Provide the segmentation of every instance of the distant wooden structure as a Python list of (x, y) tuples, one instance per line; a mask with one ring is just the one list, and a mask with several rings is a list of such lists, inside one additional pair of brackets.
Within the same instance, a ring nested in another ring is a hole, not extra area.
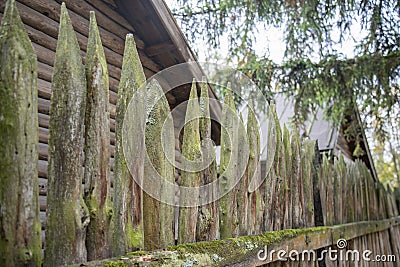
[[(338, 157), (342, 154), (346, 160), (350, 161), (361, 160), (368, 168), (375, 181), (379, 180), (378, 179), (371, 153), (361, 120), (357, 110), (352, 110), (353, 115), (342, 119), (347, 122), (340, 125), (335, 125), (331, 122), (325, 119), (323, 113), (323, 109), (318, 108), (314, 113), (308, 114), (308, 119), (304, 124), (300, 133), (302, 136), (317, 140), (318, 142), (318, 148), (320, 152)], [(294, 99), (289, 98), (281, 93), (277, 93), (275, 96), (274, 101), (277, 108), (278, 117), (281, 124), (290, 124), (291, 119), (294, 115)], [(356, 125), (356, 133), (360, 139), (359, 144), (363, 152), (363, 155), (353, 155), (357, 144), (354, 139), (346, 139), (345, 132), (351, 124)], [(264, 161), (261, 162), (262, 173), (265, 173), (265, 166)], [(265, 130), (266, 125), (261, 123), (261, 128)], [(261, 159), (264, 160), (265, 156), (261, 155)], [(260, 121), (263, 122), (263, 116), (261, 116)]]

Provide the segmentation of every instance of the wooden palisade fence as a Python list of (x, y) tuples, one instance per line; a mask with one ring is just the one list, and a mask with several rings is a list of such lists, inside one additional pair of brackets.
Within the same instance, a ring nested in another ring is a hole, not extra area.
[[(176, 230), (173, 206), (166, 204), (174, 201), (175, 193), (160, 189), (158, 199), (141, 190), (144, 179), (150, 179), (155, 187), (163, 187), (155, 182), (158, 174), (171, 183), (175, 183), (173, 162), (165, 154), (174, 155), (174, 131), (167, 100), (161, 87), (155, 79), (149, 82), (140, 103), (132, 108), (128, 102), (146, 81), (132, 34), (127, 36), (121, 77), (118, 94), (115, 137), (114, 178), (110, 177), (109, 146), (109, 114), (108, 110), (109, 86), (106, 61), (94, 14), (90, 15), (90, 28), (85, 67), (83, 64), (77, 41), (64, 3), (61, 10), (59, 34), (52, 81), (47, 202), (43, 266), (56, 266), (82, 263), (123, 255), (132, 251), (169, 249), (163, 252), (129, 254), (120, 262), (125, 265), (143, 262), (143, 254), (169, 266), (190, 266), (196, 262), (200, 266), (220, 265), (247, 266), (268, 264), (281, 266), (276, 257), (262, 261), (255, 255), (266, 245), (276, 249), (288, 246), (297, 249), (322, 249), (336, 246), (336, 240), (343, 238), (349, 241), (345, 249), (371, 250), (376, 254), (400, 256), (400, 243), (399, 212), (394, 193), (373, 179), (367, 167), (361, 162), (345, 162), (343, 157), (334, 160), (318, 153), (316, 141), (301, 139), (299, 133), (280, 126), (274, 105), (268, 111), (270, 125), (267, 139), (268, 147), (274, 148), (268, 157), (266, 177), (261, 177), (259, 157), (260, 153), (260, 137), (255, 113), (249, 109), (246, 128), (238, 126), (243, 124), (242, 115), (237, 114), (230, 89), (225, 95), (222, 121), (220, 175), (218, 179), (214, 147), (210, 145), (211, 125), (207, 88), (205, 79), (198, 95), (197, 84), (193, 82), (187, 107), (182, 148), (183, 159), (181, 176), (177, 182), (180, 186), (197, 187), (218, 181), (218, 188), (189, 195), (182, 191), (176, 203), (180, 203), (178, 225)], [(37, 148), (38, 140), (36, 70), (36, 57), (18, 14), (14, 0), (8, 0), (0, 31), (0, 97), (0, 135), (3, 143), (0, 156), (0, 266), (40, 266), (42, 261), (38, 199)], [(199, 159), (210, 163), (206, 168), (192, 172)], [(338, 261), (325, 261), (326, 266), (346, 266)], [(134, 162), (126, 162), (125, 153), (135, 153)], [(198, 200), (199, 205), (186, 206), (188, 198)], [(134, 118), (123, 119), (129, 107)], [(252, 183), (262, 184), (255, 190), (248, 190)], [(107, 264), (106, 260), (86, 264)], [(132, 150), (124, 151), (126, 142)], [(219, 193), (222, 197), (210, 203), (208, 199), (217, 199)], [(307, 266), (318, 266), (316, 261)], [(125, 129), (129, 134), (123, 138)]]

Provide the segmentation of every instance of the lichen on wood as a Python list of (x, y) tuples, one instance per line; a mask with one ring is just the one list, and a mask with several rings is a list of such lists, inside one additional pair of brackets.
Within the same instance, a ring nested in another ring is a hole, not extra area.
[(267, 144), (268, 148), (275, 148), (273, 155), (268, 152), (268, 158), (271, 162), (271, 169), (267, 171), (266, 175), (265, 188), (265, 204), (266, 206), (264, 212), (264, 231), (272, 231), (277, 229), (281, 226), (277, 226), (279, 217), (277, 219), (277, 214), (280, 210), (279, 199), (279, 157), (281, 146), (282, 141), (282, 137), (280, 125), (276, 111), (275, 105), (270, 105), (269, 110), (268, 116), (269, 120), (269, 128), (267, 140)]
[[(199, 126), (200, 108), (198, 100), (196, 82), (193, 80), (186, 112), (182, 149), (182, 166), (180, 186), (193, 189), (194, 190), (182, 190), (180, 194), (180, 198), (178, 239), (178, 243), (188, 243), (196, 241), (196, 228), (198, 212), (198, 206), (196, 206), (196, 201), (199, 202), (199, 189), (201, 177), (201, 172), (199, 168), (202, 156), (201, 150)], [(191, 199), (195, 199), (194, 204), (188, 205), (191, 201)]]
[(175, 181), (174, 173), (175, 169), (173, 165), (175, 148), (174, 137), (174, 129), (173, 122), (169, 107), (168, 102), (161, 87), (155, 78), (147, 85), (145, 101), (146, 105), (146, 112), (148, 117), (145, 129), (145, 146), (147, 155), (145, 159), (144, 170), (145, 183), (151, 187), (153, 192), (159, 193), (155, 195), (150, 195), (144, 191), (143, 196), (143, 214), (144, 248), (147, 250), (152, 250), (163, 249), (174, 244), (174, 207), (168, 203), (173, 203), (174, 199), (174, 190), (169, 190)]
[(87, 258), (85, 243), (86, 229), (89, 219), (88, 209), (83, 200), (82, 192), (83, 160), (85, 103), (86, 95), (86, 79), (79, 46), (65, 4), (62, 4), (60, 20), (60, 24), (52, 82), (52, 94), (50, 111), (49, 134), (49, 148), (47, 216), (44, 266), (57, 266), (74, 263), (84, 262)]
[(313, 175), (315, 171), (314, 166), (315, 149), (316, 141), (314, 140), (306, 139), (302, 141), (301, 158), (301, 164), (303, 179), (302, 183), (303, 191), (303, 204), (304, 202), (303, 211), (304, 227), (309, 227), (314, 226), (314, 209), (313, 186)]
[[(249, 158), (246, 173), (248, 181), (248, 186), (250, 183), (254, 184), (251, 189), (257, 189), (249, 193), (249, 188), (246, 188), (246, 192), (248, 195), (248, 229), (248, 234), (255, 234), (260, 233), (264, 228), (263, 222), (265, 203), (265, 182), (266, 181), (262, 182), (260, 161), (260, 136), (258, 128), (258, 124), (256, 116), (254, 110), (251, 105), (248, 110), (247, 127), (247, 135), (249, 146)], [(259, 188), (253, 188), (255, 184), (259, 184)]]
[(219, 193), (221, 197), (219, 200), (219, 211), (220, 237), (223, 239), (235, 236), (237, 227), (237, 222), (236, 218), (237, 214), (236, 203), (236, 194), (235, 190), (232, 190), (237, 180), (237, 144), (238, 134), (237, 130), (238, 118), (231, 90), (229, 85), (225, 95), (224, 104), (222, 109), (221, 128), (221, 149), (220, 168), (219, 189)]
[(292, 155), (291, 162), (292, 170), (291, 168), (292, 177), (291, 190), (292, 216), (291, 220), (292, 228), (299, 228), (303, 226), (303, 220), (301, 215), (303, 212), (303, 208), (301, 199), (302, 195), (301, 188), (302, 179), (301, 160), (301, 144), (299, 132), (297, 130), (293, 130), (291, 137), (291, 147)]
[(25, 31), (14, 0), (7, 0), (5, 9), (0, 28), (0, 138), (2, 145), (0, 152), (0, 266), (41, 266), (41, 227), (39, 215), (38, 192), (38, 121), (37, 108), (38, 104), (37, 87), (37, 59), (28, 36)]
[[(113, 208), (114, 214), (112, 222), (112, 237), (113, 255), (121, 255), (129, 251), (143, 247), (142, 203), (142, 192), (141, 187), (136, 181), (141, 181), (143, 177), (143, 144), (144, 106), (143, 101), (134, 101), (131, 106), (130, 115), (125, 118), (128, 106), (133, 97), (140, 87), (144, 84), (146, 80), (136, 47), (133, 35), (129, 33), (126, 37), (124, 54), (116, 108), (115, 152), (114, 169), (114, 187)], [(131, 163), (126, 161), (125, 155), (135, 155)], [(130, 149), (129, 151), (124, 151), (124, 147)]]
[(200, 193), (200, 205), (198, 214), (198, 218), (196, 230), (196, 241), (211, 241), (217, 239), (219, 235), (218, 208), (218, 187), (216, 183), (217, 179), (217, 173), (215, 155), (213, 144), (211, 137), (211, 122), (209, 101), (208, 86), (207, 79), (203, 77), (199, 102), (200, 106), (201, 117), (199, 123), (199, 128), (201, 140), (202, 160), (203, 164), (205, 164), (202, 174), (201, 185), (204, 186), (208, 184), (210, 185), (214, 183), (214, 186), (206, 187), (206, 191)]
[(102, 44), (100, 37), (94, 12), (90, 12), (90, 20), (89, 35), (87, 49), (85, 71), (86, 69), (87, 88), (85, 122), (85, 166), (84, 179), (85, 183), (84, 192), (84, 198), (89, 210), (90, 220), (87, 231), (86, 243), (88, 256), (88, 260), (103, 259), (111, 256), (110, 237), (110, 231), (109, 227), (112, 213), (110, 195), (109, 160), (109, 142), (110, 138), (109, 123), (108, 101), (109, 97), (109, 86), (107, 65)]
[[(236, 195), (237, 218), (238, 230), (238, 235), (249, 235), (249, 229), (252, 225), (249, 224), (248, 216), (249, 210), (249, 196), (248, 192), (249, 182), (249, 178), (247, 174), (247, 166), (249, 162), (249, 143), (250, 141), (247, 135), (243, 120), (242, 113), (240, 113), (237, 128), (238, 143), (237, 144), (238, 147), (237, 152), (237, 177), (240, 177), (238, 184), (236, 186), (235, 190), (237, 190)], [(259, 189), (255, 191), (259, 194)], [(249, 115), (251, 112), (249, 110)], [(255, 130), (258, 132), (258, 129)]]

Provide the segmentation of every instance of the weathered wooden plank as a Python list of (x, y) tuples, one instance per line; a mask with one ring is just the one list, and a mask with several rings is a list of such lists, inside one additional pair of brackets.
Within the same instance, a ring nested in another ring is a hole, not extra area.
[[(247, 234), (258, 234), (264, 231), (264, 215), (266, 206), (265, 203), (265, 195), (261, 193), (265, 190), (265, 182), (261, 183), (262, 179), (261, 175), (260, 154), (260, 134), (258, 128), (258, 123), (253, 106), (248, 106), (247, 131), (247, 135), (249, 146), (249, 157), (246, 171), (246, 175), (248, 180), (248, 185), (246, 189), (246, 194), (248, 194), (248, 210), (247, 214), (248, 226)], [(259, 188), (255, 188), (255, 184), (259, 185)]]
[(335, 204), (334, 197), (334, 184), (332, 172), (332, 164), (329, 159), (327, 155), (324, 155), (320, 172), (320, 180), (322, 184), (320, 188), (321, 194), (322, 194), (321, 199), (321, 203), (323, 214), (323, 221), (326, 226), (334, 225), (334, 202)]
[(39, 126), (44, 128), (48, 129), (49, 125), (49, 116), (45, 114), (38, 113), (38, 118)]
[(175, 45), (171, 42), (164, 42), (162, 43), (153, 45), (145, 48), (146, 53), (150, 56), (156, 56), (173, 50), (176, 49)]
[[(47, 194), (47, 178), (40, 178), (40, 175), (38, 179), (39, 189), (39, 195), (44, 196)], [(47, 168), (47, 163), (46, 166)]]
[(302, 215), (303, 209), (301, 203), (302, 196), (300, 191), (301, 187), (300, 185), (302, 180), (301, 159), (300, 151), (301, 149), (300, 137), (298, 131), (294, 131), (291, 138), (292, 156), (292, 177), (293, 181), (291, 185), (291, 191), (292, 197), (291, 195), (292, 203), (292, 228), (300, 228), (303, 224), (301, 213)]
[(222, 239), (233, 237), (236, 232), (237, 224), (236, 215), (237, 217), (236, 200), (236, 190), (232, 190), (237, 182), (237, 173), (236, 169), (237, 163), (237, 147), (238, 141), (237, 130), (238, 118), (231, 90), (229, 84), (225, 95), (221, 123), (222, 126), (221, 141), (220, 176), (219, 181), (219, 194), (221, 197), (219, 200), (219, 213), (220, 235)]
[(43, 80), (42, 79), (38, 79), (37, 83), (38, 85), (38, 96), (45, 99), (50, 100), (51, 96), (51, 83)]
[[(117, 10), (117, 6), (113, 0), (105, 0), (101, 1), (95, 0), (87, 0), (85, 1), (91, 4), (91, 6), (95, 6), (99, 11), (109, 18), (113, 20), (119, 24), (120, 25), (127, 29), (132, 33), (135, 33), (135, 30), (131, 24), (123, 17), (115, 10)], [(136, 38), (135, 41), (136, 43)]]
[(198, 215), (196, 230), (196, 241), (208, 241), (217, 240), (219, 232), (218, 215), (218, 201), (217, 170), (213, 142), (211, 138), (211, 124), (209, 100), (208, 89), (208, 85), (204, 76), (203, 78), (201, 86), (200, 101), (199, 99), (201, 117), (199, 123), (199, 129), (201, 140), (202, 159), (204, 170), (202, 171), (201, 186), (211, 186), (208, 189), (201, 193), (199, 201), (200, 205)]
[(286, 168), (285, 171), (285, 183), (284, 194), (285, 198), (284, 205), (284, 220), (283, 229), (292, 229), (292, 204), (291, 196), (292, 184), (293, 181), (291, 169), (292, 171), (292, 153), (290, 141), (290, 133), (286, 125), (284, 125), (283, 137), (284, 159)]
[(282, 230), (283, 212), (282, 199), (283, 201), (283, 194), (282, 194), (284, 186), (282, 182), (285, 177), (286, 167), (284, 163), (282, 135), (282, 131), (277, 113), (276, 114), (276, 109), (274, 105), (271, 105), (271, 119), (275, 120), (276, 134), (276, 147), (274, 163), (275, 164), (274, 168), (275, 172), (275, 190), (272, 192), (273, 196), (273, 200), (272, 200), (274, 208), (271, 207), (273, 214), (274, 212), (273, 230), (277, 231), (278, 230)]
[(23, 265), (36, 266), (41, 266), (41, 239), (38, 196), (38, 144), (37, 93), (37, 61), (28, 36), (25, 31), (14, 0), (10, 0), (6, 2), (5, 12), (0, 27), (0, 138), (2, 145), (0, 152), (0, 204), (1, 210), (0, 223), (1, 227), (0, 244), (0, 266), (19, 266)]
[(289, 168), (288, 164), (289, 164), (290, 151), (289, 144), (289, 131), (284, 123), (283, 127), (279, 159), (279, 165), (280, 189), (279, 195), (280, 203), (280, 210), (279, 208), (280, 213), (279, 218), (281, 218), (280, 229), (287, 229), (288, 227), (289, 215), (288, 211), (289, 207), (288, 203), (289, 193), (290, 187), (289, 189), (290, 175), (288, 172)]
[(61, 7), (61, 18), (52, 86), (52, 92), (50, 126), (48, 181), (48, 197), (45, 253), (44, 262), (45, 266), (63, 265), (82, 262), (86, 261), (86, 250), (85, 245), (86, 227), (89, 222), (88, 210), (83, 200), (81, 188), (82, 180), (82, 168), (83, 160), (82, 155), (84, 128), (84, 115), (86, 88), (86, 81), (78, 44), (65, 5)]
[(345, 200), (344, 192), (346, 169), (346, 164), (345, 164), (343, 155), (340, 155), (339, 159), (334, 161), (335, 188), (334, 193), (337, 201), (335, 201), (335, 223), (337, 224), (341, 224), (345, 223), (343, 211), (344, 207), (343, 208), (344, 198)]
[(243, 123), (242, 113), (240, 113), (236, 130), (237, 132), (238, 147), (237, 152), (237, 161), (236, 174), (239, 179), (238, 183), (235, 188), (236, 194), (236, 202), (235, 204), (237, 208), (237, 225), (238, 223), (237, 232), (238, 235), (248, 235), (249, 226), (248, 221), (248, 217), (249, 199), (248, 195), (249, 181), (246, 171), (249, 158), (249, 141), (247, 137), (247, 133)]
[(303, 205), (305, 227), (309, 227), (314, 225), (314, 215), (313, 192), (313, 172), (315, 171), (313, 167), (314, 162), (313, 161), (315, 154), (315, 141), (307, 139), (303, 141), (302, 148), (302, 170), (303, 174), (304, 206)]
[[(286, 252), (286, 257), (291, 250), (302, 252), (307, 251), (308, 252), (335, 246), (338, 238), (345, 238), (348, 242), (348, 248), (355, 249), (353, 239), (373, 234), (376, 235), (382, 231), (386, 231), (391, 227), (398, 227), (400, 218), (396, 217), (390, 219), (378, 221), (362, 222), (326, 227), (318, 227), (294, 230), (286, 230), (270, 232), (260, 235), (233, 238), (225, 240), (220, 240), (212, 242), (205, 242), (179, 245), (171, 247), (165, 252), (147, 252), (150, 256), (154, 255), (157, 260), (151, 262), (151, 266), (158, 266), (170, 264), (174, 266), (178, 266), (186, 264), (189, 260), (198, 259), (198, 266), (234, 266), (238, 267), (247, 266), (317, 266), (315, 262), (297, 262), (293, 265), (281, 264), (278, 258), (278, 251), (282, 250)], [(141, 261), (139, 256), (133, 256), (127, 255), (125, 263), (140, 266), (146, 266), (150, 263)], [(85, 263), (88, 266), (105, 266), (115, 263), (109, 260)], [(384, 255), (380, 250), (368, 248), (376, 254)], [(345, 265), (336, 265), (336, 261), (333, 266), (353, 266), (348, 264), (353, 262), (347, 261)], [(270, 259), (269, 253), (265, 254), (265, 248), (268, 252), (275, 251)], [(317, 255), (310, 254), (311, 259), (317, 258)], [(369, 266), (382, 266), (380, 265), (366, 265)], [(332, 252), (332, 256), (338, 255)]]
[(109, 120), (109, 86), (107, 65), (102, 44), (97, 26), (96, 19), (94, 12), (90, 12), (90, 23), (86, 62), (85, 69), (87, 84), (85, 122), (85, 145), (84, 149), (85, 157), (84, 184), (84, 198), (89, 210), (90, 220), (87, 230), (86, 243), (88, 260), (94, 260), (107, 258), (111, 256), (111, 238), (110, 225), (112, 212), (110, 195), (109, 162), (109, 145), (110, 141)]
[(274, 105), (270, 105), (268, 112), (269, 123), (268, 130), (267, 145), (269, 149), (273, 147), (275, 148), (275, 154), (270, 156), (273, 160), (271, 169), (267, 172), (266, 176), (265, 189), (265, 202), (266, 206), (264, 214), (264, 227), (265, 231), (273, 231), (275, 226), (275, 213), (277, 202), (275, 201), (277, 188), (277, 182), (276, 169), (278, 164), (278, 160), (279, 148), (281, 143), (280, 140), (281, 136), (280, 125), (276, 120), (276, 110)]
[(169, 106), (162, 89), (158, 82), (154, 79), (148, 85), (146, 89), (145, 106), (147, 116), (145, 130), (145, 150), (148, 157), (145, 157), (144, 170), (145, 184), (151, 187), (152, 196), (145, 191), (143, 194), (143, 212), (144, 248), (150, 250), (163, 249), (174, 244), (174, 206), (173, 205), (175, 194), (172, 186), (175, 181), (174, 173), (175, 171), (173, 166), (175, 149), (174, 144), (171, 140), (174, 140), (174, 128), (172, 118), (169, 114)]
[(196, 241), (196, 227), (198, 214), (199, 196), (199, 189), (201, 178), (200, 166), (201, 160), (201, 150), (199, 126), (200, 109), (197, 94), (196, 82), (193, 81), (191, 89), (186, 113), (182, 149), (182, 166), (180, 184), (181, 187), (191, 188), (193, 190), (180, 190), (180, 196), (178, 242), (181, 243), (190, 243)]
[[(116, 134), (114, 177), (114, 188), (113, 207), (115, 216), (113, 218), (113, 235), (112, 239), (113, 255), (121, 255), (128, 251), (139, 248), (143, 246), (142, 195), (141, 187), (134, 181), (141, 181), (143, 177), (143, 143), (141, 140), (141, 133), (142, 127), (141, 116), (144, 116), (144, 110), (139, 107), (133, 106), (135, 121), (129, 115), (126, 120), (125, 115), (128, 105), (134, 94), (145, 81), (142, 65), (139, 58), (134, 40), (133, 35), (127, 35), (120, 83), (119, 88), (117, 104), (116, 127)], [(124, 151), (125, 146), (122, 139), (123, 133), (124, 122), (129, 135), (124, 136), (124, 142), (128, 142), (128, 147), (135, 147), (137, 151)], [(126, 162), (125, 155), (131, 155), (133, 154), (137, 155), (133, 162)]]

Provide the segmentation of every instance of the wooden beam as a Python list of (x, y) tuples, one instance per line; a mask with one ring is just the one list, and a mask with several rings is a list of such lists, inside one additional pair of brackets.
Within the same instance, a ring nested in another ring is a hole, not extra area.
[(162, 43), (146, 47), (145, 50), (146, 54), (151, 57), (154, 56), (162, 54), (166, 52), (172, 51), (172, 50), (176, 49), (175, 45), (171, 42), (166, 42)]
[[(258, 254), (267, 246), (269, 251), (273, 250), (278, 251), (281, 249), (285, 251), (289, 250), (304, 251), (314, 251), (336, 245), (338, 239), (344, 239), (348, 241), (360, 237), (399, 227), (400, 223), (400, 216), (396, 216), (388, 219), (373, 221), (365, 221), (339, 225), (328, 227), (317, 227), (302, 229), (293, 229), (268, 232), (261, 235), (247, 236), (214, 241), (179, 245), (171, 247), (162, 252), (141, 252), (141, 255), (147, 255), (151, 261), (151, 266), (161, 266), (161, 264), (173, 264), (177, 266), (189, 260), (198, 259), (199, 266), (261, 266), (273, 262), (278, 262), (276, 255), (270, 260), (259, 260)], [(119, 261), (126, 264), (135, 264), (135, 266), (146, 266), (150, 263), (142, 260), (143, 256), (138, 255), (134, 256), (121, 257), (118, 259), (111, 259), (85, 263), (85, 266), (105, 266), (111, 262)]]

